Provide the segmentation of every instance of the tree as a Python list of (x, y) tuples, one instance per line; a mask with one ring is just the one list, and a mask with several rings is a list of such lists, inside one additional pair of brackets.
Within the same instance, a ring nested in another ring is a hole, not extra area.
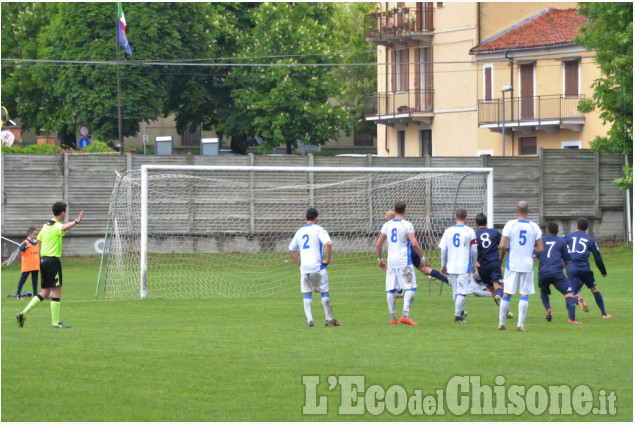
[(365, 40), (363, 28), (364, 18), (376, 4), (372, 3), (334, 3), (339, 12), (335, 14), (337, 20), (334, 28), (341, 39), (338, 49), (344, 53), (344, 64), (361, 64), (338, 67), (334, 72), (334, 76), (340, 87), (338, 98), (342, 105), (354, 117), (354, 123), (361, 132), (367, 134), (376, 134), (376, 124), (372, 121), (366, 121), (365, 116), (364, 94), (373, 93), (377, 91), (377, 57), (375, 44)]
[[(601, 3), (578, 3), (579, 13), (587, 17), (588, 24), (580, 28), (580, 34), (575, 40), (579, 45), (596, 52), (595, 60), (601, 71), (601, 77), (592, 84), (594, 92), (592, 97), (581, 101), (579, 111), (586, 113), (596, 108), (600, 110), (600, 119), (611, 124), (606, 136), (598, 136), (591, 142), (591, 149), (602, 152), (617, 153), (627, 156), (632, 153), (633, 141), (633, 3), (603, 2)], [(633, 189), (632, 164), (628, 164), (624, 167), (625, 177), (615, 180), (615, 184), (622, 189)]]
[[(238, 41), (240, 48), (236, 58), (249, 58), (248, 62), (232, 70), (228, 83), (232, 88), (231, 95), (233, 102), (232, 112), (218, 128), (246, 141), (257, 138), (262, 139), (268, 148), (286, 144), (286, 152), (291, 154), (298, 141), (308, 144), (322, 144), (338, 135), (340, 130), (349, 128), (350, 119), (345, 109), (332, 104), (330, 100), (338, 94), (338, 87), (332, 75), (332, 67), (328, 65), (337, 59), (329, 53), (336, 42), (330, 29), (335, 8), (332, 3), (299, 3), (263, 3), (253, 11), (253, 28), (251, 32), (242, 34)], [(269, 66), (258, 66), (265, 63)]]
[[(2, 58), (13, 55), (19, 58), (64, 61), (63, 63), (39, 63), (27, 66), (13, 65), (11, 74), (3, 72), (2, 102), (8, 104), (17, 99), (15, 107), (24, 127), (58, 132), (61, 138), (74, 135), (78, 125), (85, 124), (92, 128), (92, 136), (104, 140), (118, 139), (116, 67), (102, 62), (114, 62), (117, 41), (115, 3), (74, 2), (41, 4), (21, 3), (8, 9), (12, 16), (17, 16), (17, 22), (5, 30), (5, 4), (2, 9), (3, 35)], [(168, 102), (177, 105), (175, 83), (185, 81), (180, 77), (188, 72), (180, 65), (145, 65), (135, 61), (153, 60), (172, 61), (187, 58), (192, 60), (205, 59), (216, 54), (216, 48), (213, 42), (216, 30), (212, 23), (216, 19), (215, 10), (207, 3), (124, 3), (129, 38), (133, 54), (132, 58), (120, 50), (121, 94), (124, 136), (138, 135), (140, 122), (153, 120), (169, 111)], [(5, 45), (22, 45), (23, 40), (25, 48), (4, 49)], [(40, 18), (43, 24), (30, 25)], [(77, 64), (70, 61), (82, 61), (88, 63)]]

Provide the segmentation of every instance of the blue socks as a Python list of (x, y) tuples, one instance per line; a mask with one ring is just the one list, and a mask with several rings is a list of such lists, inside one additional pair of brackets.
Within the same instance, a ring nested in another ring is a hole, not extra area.
[(601, 311), (602, 315), (607, 315), (604, 305), (603, 298), (600, 292), (598, 291), (593, 293), (597, 304)]
[(551, 309), (549, 295), (541, 291), (540, 293), (540, 297), (542, 302), (545, 309), (546, 310), (547, 310)]
[(568, 310), (569, 319), (571, 320), (575, 320), (575, 311), (576, 303), (574, 299), (574, 297), (567, 297), (566, 299), (565, 297), (567, 312)]
[(449, 282), (446, 276), (439, 272), (438, 270), (432, 269), (431, 273), (429, 274), (433, 277), (447, 284)]

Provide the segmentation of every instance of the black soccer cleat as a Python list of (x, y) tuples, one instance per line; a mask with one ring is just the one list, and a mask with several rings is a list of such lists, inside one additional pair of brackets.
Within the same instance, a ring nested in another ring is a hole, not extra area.
[(551, 322), (552, 320), (552, 312), (550, 308), (549, 310), (547, 310), (545, 318), (547, 322)]
[(24, 314), (22, 313), (17, 313), (16, 316), (17, 325), (22, 328), (24, 325), (25, 319), (26, 319)]
[(331, 327), (338, 326), (342, 326), (337, 320), (333, 319), (331, 320), (327, 320), (325, 324), (325, 327)]
[(308, 327), (312, 327), (314, 326), (314, 322), (312, 321), (308, 321), (306, 325)]
[(58, 324), (56, 325), (52, 325), (53, 328), (71, 328), (71, 326), (69, 325), (63, 324), (62, 322), (58, 322)]

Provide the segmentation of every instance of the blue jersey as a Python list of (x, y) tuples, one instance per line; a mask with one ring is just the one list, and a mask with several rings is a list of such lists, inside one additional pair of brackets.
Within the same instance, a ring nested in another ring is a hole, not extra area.
[(586, 233), (581, 231), (577, 231), (564, 236), (564, 240), (566, 241), (571, 259), (569, 266), (567, 266), (567, 272), (574, 271), (591, 271), (588, 259), (592, 253), (595, 261), (595, 262), (602, 275), (606, 275), (606, 269), (599, 251), (597, 244), (593, 238)]
[(548, 235), (542, 238), (543, 240), (544, 251), (539, 254), (539, 280), (551, 277), (562, 276), (565, 263), (571, 262), (566, 242), (560, 237), (552, 235)]
[(501, 239), (501, 234), (497, 230), (488, 228), (480, 228), (476, 230), (477, 249), (478, 255), (477, 260), (480, 265), (497, 264), (500, 266), (500, 259), (498, 246), (499, 246)]

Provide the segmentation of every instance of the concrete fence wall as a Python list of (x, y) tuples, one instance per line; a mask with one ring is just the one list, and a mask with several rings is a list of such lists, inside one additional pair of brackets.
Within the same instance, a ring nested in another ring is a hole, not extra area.
[[(521, 199), (529, 202), (531, 211), (530, 218), (543, 225), (552, 219), (559, 222), (562, 234), (575, 230), (575, 221), (580, 215), (590, 219), (589, 231), (599, 242), (624, 241), (626, 232), (625, 195), (611, 183), (621, 175), (622, 157), (582, 150), (544, 150), (536, 157), (454, 157), (390, 158), (367, 156), (322, 157), (318, 156), (210, 156), (188, 155), (161, 156), (94, 154), (27, 155), (1, 153), (1, 232), (4, 237), (20, 242), (25, 238), (27, 228), (40, 226), (51, 217), (51, 205), (61, 199), (69, 204), (68, 218), (73, 220), (82, 208), (86, 214), (81, 226), (71, 231), (64, 241), (64, 255), (98, 255), (102, 245), (107, 223), (111, 196), (117, 172), (140, 168), (144, 164), (289, 166), (294, 167), (322, 166), (337, 167), (431, 167), (440, 169), (462, 167), (490, 167), (494, 169), (494, 210), (495, 226), (500, 229), (508, 219), (513, 218), (516, 202)], [(6, 258), (14, 251), (15, 245), (2, 239), (2, 257)], [(470, 218), (478, 211), (469, 211)]]

